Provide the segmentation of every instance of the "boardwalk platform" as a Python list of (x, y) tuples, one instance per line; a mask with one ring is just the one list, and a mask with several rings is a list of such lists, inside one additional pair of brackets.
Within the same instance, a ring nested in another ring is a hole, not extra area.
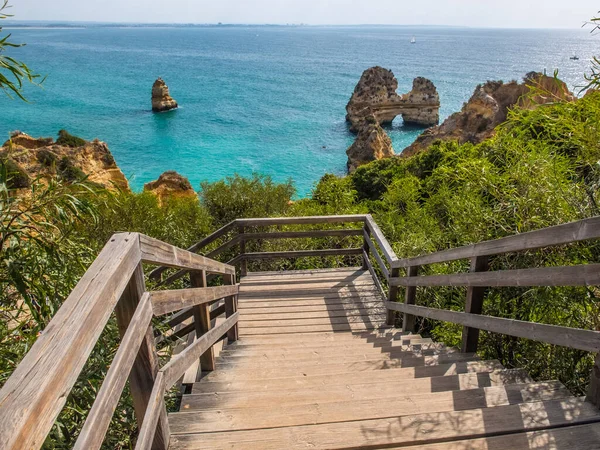
[(337, 449), (360, 448), (483, 449), (600, 449), (600, 414), (593, 405), (573, 396), (557, 381), (535, 382), (521, 369), (506, 369), (497, 361), (482, 361), (474, 354), (460, 352), (414, 334), (387, 327), (381, 294), (369, 272), (357, 269), (252, 273), (241, 279), (239, 293), (239, 340), (223, 349), (217, 358), (216, 369), (194, 384), (191, 394), (183, 396), (180, 411), (169, 415), (170, 449)]

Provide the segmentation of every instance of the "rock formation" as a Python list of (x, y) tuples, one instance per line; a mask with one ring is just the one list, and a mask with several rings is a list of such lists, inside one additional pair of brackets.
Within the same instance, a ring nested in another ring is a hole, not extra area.
[(158, 196), (161, 205), (167, 198), (178, 197), (193, 197), (197, 198), (197, 195), (188, 179), (174, 171), (165, 171), (157, 180), (148, 183), (144, 185), (144, 191), (151, 192)]
[(351, 131), (358, 132), (366, 117), (373, 115), (379, 124), (391, 123), (399, 115), (403, 115), (404, 122), (424, 126), (432, 126), (439, 123), (439, 111), (440, 105), (438, 93), (433, 83), (425, 78), (415, 78), (412, 91), (401, 96), (397, 94), (398, 82), (392, 71), (379, 67), (373, 67), (364, 72), (346, 108), (347, 114), (346, 119), (351, 125)]
[(152, 110), (155, 112), (162, 112), (171, 110), (177, 108), (178, 106), (177, 102), (170, 96), (169, 89), (165, 82), (159, 77), (154, 83), (152, 89)]
[(349, 173), (353, 172), (361, 165), (380, 159), (394, 156), (394, 152), (391, 139), (379, 124), (376, 118), (370, 114), (360, 126), (355, 142), (348, 148), (346, 152), (348, 156), (347, 168)]
[[(460, 112), (453, 114), (440, 125), (427, 130), (410, 146), (401, 153), (402, 156), (411, 156), (427, 148), (437, 140), (454, 141), (461, 143), (469, 142), (477, 144), (492, 136), (496, 127), (506, 121), (509, 109), (515, 106), (527, 108), (533, 108), (541, 104), (562, 100), (570, 101), (575, 98), (562, 81), (537, 73), (533, 72), (526, 75), (523, 83), (512, 82), (490, 81), (482, 85), (477, 86), (473, 95)], [(531, 96), (525, 95), (531, 92), (532, 87), (537, 89), (535, 95)]]
[(67, 181), (73, 181), (78, 178), (87, 176), (87, 180), (104, 186), (109, 189), (131, 191), (127, 180), (117, 165), (107, 145), (103, 142), (96, 140), (91, 142), (83, 141), (84, 145), (74, 147), (56, 144), (52, 138), (42, 138), (36, 139), (24, 133), (15, 132), (10, 139), (0, 149), (0, 158), (17, 164), (32, 179), (39, 178), (43, 179), (58, 176)]

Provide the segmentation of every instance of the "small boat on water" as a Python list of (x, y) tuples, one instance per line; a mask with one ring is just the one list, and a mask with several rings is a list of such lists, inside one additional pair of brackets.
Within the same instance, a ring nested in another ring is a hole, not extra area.
[(413, 36), (410, 41), (411, 44), (416, 44), (416, 38)]
[(577, 56), (573, 56), (569, 58), (572, 60), (577, 60), (581, 59)]

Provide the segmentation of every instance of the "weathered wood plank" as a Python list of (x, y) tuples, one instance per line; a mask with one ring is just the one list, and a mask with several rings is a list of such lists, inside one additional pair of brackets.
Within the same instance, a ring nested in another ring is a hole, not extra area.
[(382, 304), (381, 295), (376, 291), (372, 291), (365, 295), (358, 295), (319, 297), (320, 296), (301, 298), (297, 299), (293, 298), (266, 298), (263, 300), (254, 300), (250, 301), (246, 300), (239, 302), (239, 310), (245, 310), (251, 313), (253, 309), (279, 308), (283, 311), (287, 311), (287, 307), (295, 307), (299, 308), (304, 307), (308, 310), (319, 307), (329, 310), (359, 307), (369, 304), (374, 303)]
[(261, 287), (267, 290), (272, 286), (284, 285), (288, 285), (291, 287), (297, 285), (312, 285), (316, 283), (327, 283), (334, 284), (351, 283), (361, 281), (370, 280), (371, 278), (370, 272), (366, 271), (346, 277), (316, 277), (316, 276), (308, 278), (290, 277), (269, 277), (264, 280), (249, 280), (246, 276), (240, 285), (242, 287)]
[(312, 297), (327, 298), (341, 298), (359, 294), (360, 295), (381, 295), (375, 284), (361, 286), (348, 286), (333, 288), (332, 287), (293, 289), (288, 291), (282, 290), (276, 292), (268, 291), (247, 291), (239, 294), (240, 301), (251, 302), (258, 299), (259, 301), (277, 299), (299, 299)]
[(395, 278), (390, 280), (391, 285), (402, 286), (452, 286), (456, 287), (465, 286), (499, 287), (540, 286), (594, 286), (600, 284), (600, 264), (588, 264), (585, 265), (537, 268), (454, 274), (448, 275), (437, 275)]
[(272, 313), (257, 313), (259, 314), (249, 313), (253, 310), (244, 310), (240, 320), (240, 324), (247, 322), (277, 320), (291, 320), (331, 318), (338, 317), (365, 316), (381, 315), (385, 314), (385, 309), (381, 302), (379, 304), (369, 308), (340, 309), (334, 310), (328, 310), (326, 307), (319, 311), (308, 311), (304, 310), (296, 312), (290, 312), (288, 308), (283, 311), (279, 309), (272, 309)]
[[(466, 374), (474, 376), (467, 383), (475, 385), (476, 380), (486, 381), (492, 372), (500, 371), (505, 368), (497, 361), (472, 361), (433, 366), (381, 370), (369, 372), (368, 383), (394, 383), (402, 381), (411, 388), (406, 391), (411, 391), (413, 387), (429, 393), (432, 389), (453, 390), (467, 382), (464, 378), (459, 378), (459, 385), (455, 377), (446, 382), (445, 377), (453, 377)], [(213, 381), (206, 379), (194, 384), (192, 394), (218, 392), (230, 392), (253, 391), (261, 392), (288, 389), (292, 386), (309, 390), (320, 390), (327, 386), (351, 386), (358, 383), (366, 383), (367, 380), (353, 371), (339, 372), (333, 377), (329, 374), (306, 376), (263, 378), (257, 376), (219, 381)]]
[(559, 400), (572, 397), (567, 389), (558, 382), (549, 382), (484, 388), (461, 391), (451, 391), (421, 394), (412, 392), (400, 393), (396, 392), (385, 398), (375, 396), (370, 398), (356, 399), (347, 393), (345, 399), (336, 401), (328, 400), (291, 404), (283, 396), (278, 402), (270, 399), (266, 402), (258, 400), (252, 408), (229, 407), (225, 404), (213, 410), (198, 410), (184, 409), (182, 413), (175, 413), (168, 415), (172, 434), (178, 434), (248, 430), (366, 420), (460, 411), (522, 404), (527, 402)]
[(344, 229), (340, 230), (322, 230), (300, 231), (285, 231), (273, 232), (251, 233), (244, 233), (245, 240), (268, 239), (266, 240), (279, 239), (290, 239), (313, 238), (340, 237), (345, 237), (362, 236), (363, 232), (362, 229)]
[[(402, 328), (407, 331), (411, 332), (415, 332), (416, 323), (415, 316), (405, 313), (404, 313), (403, 317)], [(414, 305), (416, 298), (416, 287), (412, 286), (408, 286), (405, 290), (405, 298), (404, 303), (408, 305)], [(407, 278), (414, 278), (418, 276), (420, 266), (410, 266), (407, 271)], [(388, 308), (388, 309), (392, 310), (392, 308)]]
[[(236, 222), (231, 222), (218, 230), (206, 237), (202, 240), (188, 248), (187, 251), (194, 253), (196, 253), (201, 249), (213, 242), (227, 233), (234, 228)], [(149, 277), (151, 279), (156, 280), (160, 279), (161, 274), (168, 268), (166, 267), (159, 267), (150, 272)]]
[(159, 420), (164, 410), (166, 412), (164, 400), (165, 390), (165, 381), (163, 372), (158, 372), (150, 397), (136, 444), (136, 450), (145, 450), (151, 448)]
[(252, 328), (245, 328), (239, 332), (241, 336), (250, 336), (276, 334), (318, 333), (327, 332), (340, 332), (345, 331), (358, 332), (375, 330), (383, 328), (383, 323), (362, 323), (325, 324), (319, 325), (305, 325), (289, 326), (282, 329), (272, 327)]
[(0, 434), (4, 448), (20, 448), (35, 449), (40, 448), (66, 401), (67, 397), (122, 293), (125, 289), (140, 260), (139, 239), (137, 233), (124, 233), (113, 236), (74, 289), (0, 391), (0, 401), (2, 416), (0, 423)]
[(344, 249), (309, 250), (293, 251), (269, 252), (256, 252), (246, 253), (242, 256), (245, 260), (266, 259), (292, 258), (313, 257), (340, 256), (345, 256), (362, 255), (362, 248), (346, 248)]
[(146, 336), (146, 332), (152, 318), (152, 311), (148, 293), (145, 293), (139, 303), (104, 380), (77, 440), (74, 448), (80, 450), (99, 449), (103, 442), (111, 420), (124, 388), (131, 369), (134, 363), (142, 342)]
[(345, 223), (353, 223), (364, 222), (366, 217), (365, 215), (339, 215), (335, 216), (317, 216), (295, 217), (263, 218), (236, 219), (236, 224), (240, 226), (252, 227), (259, 226), (282, 225), (318, 224)]
[(190, 365), (203, 354), (221, 338), (238, 321), (239, 313), (236, 313), (227, 319), (221, 324), (202, 336), (178, 355), (172, 359), (161, 369), (165, 374), (165, 383), (166, 389), (170, 389), (174, 385), (178, 378), (182, 376)]
[[(483, 304), (486, 287), (468, 287), (465, 305), (465, 312), (472, 314), (482, 314), (483, 310)], [(479, 330), (475, 328), (463, 327), (461, 349), (464, 352), (477, 352), (479, 337)], [(472, 272), (483, 272), (488, 270), (488, 262), (489, 258), (486, 256), (472, 258), (470, 270)]]
[[(159, 362), (154, 340), (154, 332), (151, 323), (147, 328), (134, 363), (129, 374), (129, 384), (137, 421), (138, 427), (142, 428), (142, 423), (148, 404), (151, 400), (151, 394), (159, 369)], [(115, 313), (120, 335), (125, 336), (145, 291), (145, 282), (142, 264), (139, 263), (128, 285), (115, 308)], [(167, 450), (169, 443), (169, 430), (165, 411), (158, 423), (152, 446), (152, 450)]]
[(174, 290), (154, 291), (150, 293), (154, 314), (156, 316), (160, 316), (194, 306), (210, 303), (225, 297), (237, 294), (238, 288), (237, 284), (232, 286), (201, 287), (188, 289)]
[[(193, 307), (195, 328), (196, 334), (196, 339), (200, 338), (205, 334), (209, 332), (212, 326), (209, 306), (206, 302)], [(215, 357), (214, 346), (210, 346), (200, 357), (200, 365), (196, 380), (199, 380), (202, 371), (211, 371), (215, 370)], [(206, 271), (200, 272), (190, 272), (190, 278), (191, 284), (193, 288), (207, 289)]]
[(370, 287), (374, 286), (374, 281), (370, 274), (356, 279), (345, 281), (327, 281), (317, 280), (309, 282), (304, 282), (274, 283), (270, 285), (261, 284), (255, 285), (245, 283), (240, 286), (240, 295), (258, 295), (255, 293), (277, 293), (282, 291), (297, 292), (301, 292), (306, 289), (307, 290), (328, 289), (343, 288), (347, 289), (361, 286)]
[(371, 215), (367, 215), (365, 219), (366, 224), (382, 251), (386, 260), (391, 267), (395, 267), (395, 263), (397, 262), (398, 258), (395, 253), (391, 246), (385, 237), (383, 233), (377, 224), (376, 224)]
[(342, 276), (358, 272), (365, 272), (361, 267), (345, 267), (343, 268), (311, 269), (277, 271), (249, 272), (248, 275), (241, 280), (241, 284), (245, 280), (260, 279), (264, 277), (308, 277), (324, 275), (331, 276), (337, 275)]
[(496, 240), (488, 241), (412, 258), (404, 259), (394, 262), (393, 267), (408, 267), (414, 265), (424, 265), (483, 256), (488, 256), (505, 253), (528, 250), (592, 239), (600, 238), (600, 216), (592, 218), (557, 226), (529, 232)]
[[(365, 242), (376, 261), (385, 278), (389, 278), (389, 272), (386, 266), (377, 249), (365, 230), (364, 236)], [(368, 253), (367, 256), (368, 259)]]
[(360, 421), (242, 431), (231, 433), (226, 432), (191, 434), (173, 434), (171, 448), (175, 450), (194, 448), (200, 444), (207, 448), (243, 448), (247, 450), (294, 449), (305, 449), (307, 441), (312, 449), (351, 448), (379, 448), (394, 445), (421, 445), (491, 435), (509, 434), (527, 431), (543, 430), (551, 427), (598, 422), (600, 418), (594, 406), (579, 399), (566, 399), (461, 411), (455, 411)]
[[(238, 310), (238, 295), (233, 295), (226, 298), (224, 306), (225, 308), (226, 318), (233, 316)], [(227, 332), (228, 343), (232, 343), (238, 340), (239, 331), (238, 328), (238, 322)], [(224, 283), (231, 285), (236, 285), (236, 275), (225, 275), (224, 278)]]
[(382, 312), (381, 314), (355, 316), (327, 317), (318, 318), (282, 319), (252, 320), (239, 320), (239, 326), (240, 330), (246, 330), (250, 328), (265, 327), (273, 327), (273, 328), (315, 325), (352, 324), (356, 323), (373, 324), (380, 324), (385, 320), (385, 316)]
[(600, 352), (600, 332), (514, 320), (453, 311), (442, 310), (420, 306), (400, 304), (387, 304), (388, 308), (414, 315), (431, 319), (443, 321), (506, 335), (530, 339), (547, 343), (596, 353)]
[(142, 260), (147, 263), (165, 266), (198, 271), (204, 270), (208, 272), (230, 274), (235, 272), (235, 268), (233, 267), (176, 247), (149, 237), (144, 235), (139, 235)]

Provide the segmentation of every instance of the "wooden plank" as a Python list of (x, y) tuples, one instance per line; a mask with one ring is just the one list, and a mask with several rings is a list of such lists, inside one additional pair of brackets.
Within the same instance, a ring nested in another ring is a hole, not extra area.
[(600, 408), (600, 354), (597, 354), (595, 360), (595, 361), (590, 378), (590, 383), (586, 399), (590, 402)]
[[(243, 311), (242, 318), (251, 320), (254, 316), (260, 316), (266, 318), (271, 314), (291, 314), (304, 313), (311, 314), (323, 312), (333, 313), (331, 314), (346, 312), (350, 314), (358, 312), (373, 310), (380, 310), (384, 308), (382, 302), (376, 297), (353, 303), (327, 303), (324, 301), (317, 301), (313, 304), (295, 306), (280, 302), (263, 302), (254, 304), (240, 305), (239, 310)], [(362, 299), (358, 296), (357, 299)]]
[(243, 257), (245, 260), (266, 259), (292, 258), (313, 257), (340, 256), (345, 256), (362, 255), (362, 248), (345, 248), (343, 249), (310, 250), (292, 251), (245, 253)]
[[(399, 290), (397, 286), (389, 285), (388, 290), (388, 294), (387, 301), (393, 303), (397, 302), (398, 298), (398, 292)], [(386, 324), (390, 326), (395, 326), (396, 322), (396, 311), (389, 309), (387, 309), (387, 313)], [(391, 277), (394, 278), (399, 276), (399, 269), (395, 268), (391, 268)]]
[[(216, 381), (206, 379), (194, 384), (192, 394), (216, 392), (272, 391), (286, 389), (291, 387), (318, 390), (331, 386), (351, 386), (358, 383), (390, 383), (403, 382), (412, 389), (428, 392), (434, 389), (449, 390), (454, 385), (454, 390), (464, 382), (473, 383), (478, 379), (485, 383), (489, 379), (490, 373), (500, 371), (504, 369), (500, 362), (493, 360), (489, 361), (471, 361), (441, 365), (407, 368), (393, 368), (386, 370), (368, 372), (368, 379), (352, 370), (348, 372), (337, 372), (334, 378), (329, 374), (306, 376), (285, 376), (268, 379), (255, 376), (251, 377)], [(446, 377), (454, 377), (464, 374), (471, 374), (474, 378), (468, 380), (458, 377), (459, 385), (456, 378), (449, 378), (450, 381), (444, 381)]]
[(276, 225), (289, 225), (312, 224), (350, 223), (361, 223), (365, 221), (366, 215), (337, 215), (335, 216), (316, 216), (294, 217), (264, 218), (257, 218), (237, 219), (236, 224), (240, 226), (253, 227), (258, 227)]
[(408, 267), (412, 265), (424, 265), (483, 256), (488, 256), (505, 253), (536, 249), (550, 246), (559, 245), (591, 239), (600, 238), (600, 216), (592, 218), (507, 237), (496, 240), (488, 241), (412, 258), (403, 259), (395, 262), (393, 267)]
[[(370, 250), (370, 254), (372, 254), (376, 261), (385, 278), (389, 278), (389, 272), (386, 266), (377, 249), (371, 240), (367, 232), (365, 230), (364, 235), (364, 239), (367, 246)], [(368, 258), (368, 252), (365, 251), (365, 254), (367, 254), (367, 260)]]
[[(523, 450), (549, 449), (556, 450), (566, 449), (573, 450), (600, 450), (600, 426), (594, 423), (587, 425), (571, 426), (525, 433), (521, 433), (441, 443), (415, 447), (400, 447), (405, 450)], [(400, 446), (391, 448), (398, 450)]]
[(246, 343), (255, 345), (262, 343), (294, 344), (305, 345), (317, 343), (322, 343), (329, 344), (335, 342), (376, 342), (380, 340), (386, 341), (399, 340), (407, 340), (421, 338), (421, 335), (403, 333), (400, 329), (383, 328), (379, 330), (359, 331), (352, 333), (347, 333), (327, 332), (315, 333), (311, 332), (307, 333), (299, 333), (295, 336), (284, 335), (264, 336), (248, 336), (241, 339), (239, 343)]
[[(345, 376), (342, 382), (335, 380), (329, 382), (322, 380), (315, 382), (312, 378), (293, 380), (288, 379), (288, 384), (284, 385), (278, 380), (271, 380), (261, 383), (250, 384), (246, 387), (238, 384), (200, 383), (195, 384), (191, 394), (182, 396), (181, 412), (202, 409), (241, 408), (252, 408), (273, 402), (288, 405), (303, 405), (313, 403), (327, 403), (354, 399), (358, 401), (370, 399), (389, 399), (405, 393), (409, 395), (459, 391), (511, 385), (533, 383), (525, 371), (518, 369), (490, 371), (489, 372), (469, 373), (428, 378), (390, 379), (386, 377), (367, 380)], [(387, 375), (389, 371), (382, 371)]]
[(333, 324), (360, 323), (370, 324), (375, 323), (382, 323), (385, 319), (384, 314), (375, 315), (350, 316), (317, 318), (283, 319), (253, 320), (255, 321), (240, 320), (239, 325), (240, 329), (247, 330), (245, 329), (260, 327), (274, 327), (272, 328), (282, 327), (286, 328), (301, 325), (324, 325)]
[[(141, 343), (134, 363), (129, 374), (129, 384), (138, 426), (140, 429), (145, 415), (159, 368), (159, 362), (154, 340), (154, 332), (151, 324), (146, 329), (144, 338)], [(143, 268), (140, 262), (115, 308), (115, 313), (120, 335), (125, 336), (139, 303), (143, 297), (146, 289)], [(152, 450), (167, 450), (169, 443), (169, 430), (165, 413), (157, 426), (152, 446)]]
[(334, 361), (329, 364), (312, 365), (305, 363), (300, 363), (282, 367), (265, 367), (258, 370), (254, 367), (240, 367), (233, 365), (223, 365), (217, 364), (218, 370), (209, 373), (202, 378), (209, 381), (231, 381), (243, 378), (275, 378), (322, 375), (327, 374), (334, 375), (354, 371), (355, 373), (364, 372), (363, 376), (370, 377), (371, 372), (383, 370), (389, 370), (397, 368), (428, 367), (453, 363), (467, 362), (477, 360), (476, 356), (468, 354), (457, 353), (447, 355), (418, 357), (401, 360), (388, 361), (376, 359), (336, 364)]
[(161, 369), (165, 374), (165, 384), (167, 391), (174, 385), (178, 378), (182, 376), (190, 365), (218, 341), (231, 327), (237, 323), (238, 319), (239, 313), (235, 314), (213, 329), (198, 339), (178, 355), (172, 359)]
[(371, 215), (367, 215), (365, 219), (366, 224), (382, 251), (386, 260), (391, 267), (396, 267), (393, 263), (397, 262), (398, 259), (394, 251), (381, 230), (377, 224), (376, 224)]
[(228, 296), (237, 294), (238, 286), (233, 286), (200, 287), (188, 289), (155, 291), (150, 292), (154, 315), (159, 316), (181, 310), (188, 307), (210, 303)]
[(137, 233), (124, 233), (114, 235), (71, 293), (0, 391), (0, 400), (2, 419), (0, 423), (0, 434), (4, 448), (20, 448), (35, 449), (40, 448), (66, 401), (67, 397), (120, 297), (140, 261), (139, 240)]
[(381, 303), (370, 308), (339, 309), (337, 310), (328, 310), (325, 308), (319, 311), (310, 311), (288, 312), (289, 308), (283, 312), (278, 309), (273, 309), (273, 313), (257, 314), (251, 314), (245, 310), (240, 319), (240, 324), (247, 322), (278, 320), (290, 320), (313, 319), (341, 318), (345, 317), (368, 316), (381, 315), (385, 314), (385, 309)]
[(343, 267), (342, 268), (310, 269), (277, 271), (249, 272), (247, 276), (242, 279), (240, 283), (243, 283), (245, 279), (249, 280), (267, 277), (277, 277), (282, 276), (289, 277), (293, 277), (297, 276), (301, 277), (308, 276), (306, 277), (324, 275), (338, 275), (342, 276), (347, 274), (345, 273), (365, 272), (361, 267)]
[(166, 345), (178, 340), (185, 338), (189, 334), (195, 331), (196, 327), (195, 322), (190, 323), (190, 324), (183, 326), (169, 335), (161, 335), (155, 339), (155, 345), (162, 348)]
[(163, 372), (158, 372), (150, 397), (142, 425), (138, 437), (136, 444), (136, 450), (145, 450), (151, 448), (159, 420), (163, 411), (166, 411), (164, 402), (165, 388), (165, 381)]
[(283, 231), (273, 232), (251, 233), (246, 233), (244, 236), (246, 240), (267, 239), (265, 240), (278, 239), (291, 239), (312, 238), (343, 237), (362, 236), (363, 232), (362, 229), (344, 229), (340, 230), (322, 230), (300, 231)]
[[(405, 313), (403, 316), (402, 328), (407, 331), (411, 332), (415, 332), (416, 323), (415, 316)], [(412, 286), (408, 286), (405, 290), (405, 298), (404, 303), (407, 305), (414, 305), (416, 298), (416, 287)], [(414, 278), (418, 277), (419, 270), (419, 266), (410, 266), (407, 271), (407, 277)], [(392, 308), (387, 308), (392, 310)]]
[(246, 291), (239, 294), (240, 301), (250, 302), (257, 299), (261, 300), (266, 299), (270, 300), (274, 298), (283, 298), (294, 299), (312, 297), (337, 298), (354, 294), (364, 295), (381, 294), (373, 283), (372, 285), (354, 286), (345, 286), (333, 289), (331, 287), (294, 289), (289, 291), (282, 290), (272, 291), (267, 290), (263, 291)]
[(131, 369), (133, 365), (152, 318), (152, 311), (148, 293), (144, 293), (121, 342), (104, 380), (99, 390), (74, 447), (78, 450), (99, 449), (102, 445), (111, 420), (124, 388)]
[[(213, 242), (217, 239), (221, 237), (231, 230), (235, 226), (235, 222), (231, 222), (218, 230), (206, 237), (202, 240), (188, 248), (187, 251), (194, 253), (196, 253), (201, 249)], [(151, 279), (156, 280), (160, 279), (161, 275), (168, 267), (159, 267), (150, 272), (149, 277)]]
[(240, 285), (240, 295), (258, 295), (268, 293), (276, 293), (282, 291), (301, 292), (304, 290), (332, 289), (339, 288), (368, 287), (374, 286), (374, 280), (368, 275), (355, 280), (331, 281), (324, 281), (318, 280), (310, 282), (305, 282), (275, 283), (268, 285), (263, 284), (257, 285), (246, 284)]
[(287, 307), (297, 307), (299, 308), (306, 307), (307, 312), (312, 307), (323, 307), (328, 310), (332, 310), (338, 307), (338, 309), (360, 307), (369, 304), (375, 303), (381, 305), (382, 303), (380, 294), (374, 290), (367, 295), (358, 295), (324, 298), (319, 296), (302, 298), (266, 298), (263, 300), (245, 300), (239, 302), (239, 309), (250, 313), (255, 309), (264, 309), (280, 308), (285, 312)]
[[(486, 287), (468, 287), (465, 305), (465, 312), (472, 314), (482, 314), (483, 310), (483, 304)], [(463, 327), (461, 349), (464, 352), (477, 352), (479, 339), (479, 330), (475, 328)], [(472, 258), (471, 263), (470, 272), (483, 272), (488, 270), (488, 264), (489, 258), (485, 256)]]
[(169, 414), (170, 431), (175, 434), (248, 430), (264, 428), (296, 426), (410, 416), (421, 414), (431, 414), (516, 405), (528, 402), (558, 400), (570, 398), (571, 394), (559, 382), (550, 382), (485, 388), (461, 391), (451, 391), (421, 394), (415, 393), (394, 393), (384, 400), (380, 397), (359, 400), (347, 394), (346, 400), (330, 401), (315, 401), (297, 404), (289, 404), (283, 396), (278, 402), (270, 398), (265, 402), (258, 399), (251, 409), (223, 406), (213, 410), (185, 410), (181, 413)]
[(466, 286), (498, 287), (539, 286), (594, 286), (600, 284), (600, 264), (588, 264), (586, 265), (537, 268), (471, 273), (466, 273), (446, 275), (433, 275), (427, 276), (395, 278), (390, 280), (391, 285), (404, 286), (451, 286), (455, 287)]
[(269, 277), (264, 280), (255, 281), (244, 278), (244, 280), (239, 286), (246, 287), (260, 287), (267, 289), (271, 286), (275, 286), (285, 284), (292, 286), (300, 284), (305, 284), (309, 285), (317, 283), (328, 283), (335, 284), (350, 283), (372, 279), (371, 278), (370, 272), (367, 271), (347, 277), (316, 277), (316, 276), (308, 278), (309, 277)]
[(235, 268), (233, 267), (176, 247), (149, 237), (144, 235), (139, 235), (142, 260), (146, 263), (182, 269), (195, 270), (199, 271), (204, 270), (208, 272), (230, 274), (235, 272)]
[(245, 234), (245, 227), (242, 225), (238, 225), (238, 232), (240, 237), (239, 244), (239, 258), (240, 264), (240, 276), (242, 277), (246, 276), (247, 272), (247, 259), (246, 254), (247, 254)]
[[(206, 302), (193, 307), (194, 313), (194, 322), (196, 326), (196, 339), (200, 339), (205, 334), (209, 332), (212, 326), (209, 306)], [(202, 371), (211, 371), (215, 370), (215, 356), (213, 346), (210, 346), (200, 357), (200, 365), (196, 382), (200, 377)], [(209, 289), (207, 287), (206, 271), (200, 272), (190, 272), (190, 281), (193, 288)]]
[(243, 336), (250, 336), (272, 334), (287, 334), (308, 333), (312, 333), (352, 331), (356, 332), (373, 330), (382, 328), (383, 322), (381, 323), (375, 323), (371, 324), (363, 323), (328, 324), (318, 325), (303, 325), (284, 327), (284, 329), (270, 327), (254, 328), (244, 328), (239, 334)]
[[(233, 295), (225, 299), (225, 308), (226, 318), (233, 316), (238, 310), (238, 299), (237, 295)], [(238, 322), (227, 332), (228, 339), (228, 343), (232, 343), (238, 340), (239, 331), (238, 330)], [(229, 285), (236, 285), (236, 275), (225, 275), (224, 278), (224, 282)]]
[(193, 312), (191, 308), (184, 309), (186, 310), (179, 311), (172, 316), (166, 321), (161, 324), (168, 328), (173, 328), (189, 318), (193, 316)]
[(600, 418), (594, 406), (579, 399), (566, 399), (460, 411), (455, 411), (349, 422), (241, 431), (235, 433), (223, 432), (191, 434), (173, 434), (171, 448), (175, 450), (190, 448), (201, 445), (205, 448), (243, 448), (249, 450), (259, 449), (264, 450), (287, 448), (288, 449), (305, 449), (308, 442), (313, 449), (348, 448), (379, 448), (394, 445), (421, 445), (460, 439), (467, 439), (490, 435), (517, 433), (527, 431), (543, 430), (552, 427), (598, 422)]
[(508, 319), (443, 310), (412, 305), (396, 304), (387, 304), (388, 308), (426, 318), (443, 321), (511, 336), (519, 337), (547, 343), (596, 353), (600, 352), (600, 332), (550, 325), (534, 323)]

